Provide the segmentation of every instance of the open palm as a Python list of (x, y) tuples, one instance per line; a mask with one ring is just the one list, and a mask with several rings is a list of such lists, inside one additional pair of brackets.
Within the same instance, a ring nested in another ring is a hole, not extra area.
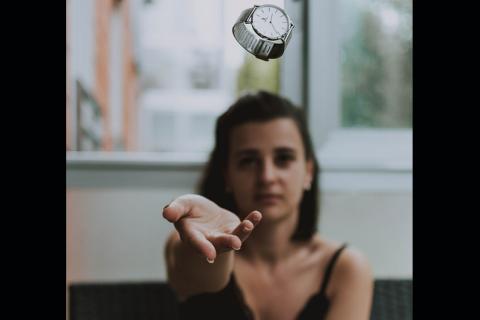
[(262, 217), (261, 213), (257, 211), (253, 211), (242, 221), (233, 213), (218, 206), (218, 205), (204, 197), (192, 194), (179, 197), (170, 203), (163, 211), (164, 218), (173, 223), (179, 234), (182, 241), (190, 245), (201, 254), (207, 257), (208, 260), (213, 261), (219, 253), (225, 252), (233, 249), (238, 250), (251, 233)]

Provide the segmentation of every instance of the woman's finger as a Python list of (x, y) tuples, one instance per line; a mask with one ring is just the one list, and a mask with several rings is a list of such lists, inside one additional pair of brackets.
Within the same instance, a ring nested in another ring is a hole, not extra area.
[(170, 222), (174, 223), (178, 221), (182, 218), (188, 215), (191, 209), (192, 209), (192, 205), (191, 201), (187, 198), (179, 197), (171, 202), (171, 203), (164, 207), (163, 212), (163, 217)]
[(181, 235), (183, 241), (189, 242), (191, 246), (196, 249), (199, 253), (207, 258), (207, 260), (214, 261), (216, 257), (217, 253), (215, 248), (213, 244), (205, 238), (205, 237), (200, 231), (193, 229), (185, 232), (183, 236)]
[(231, 250), (239, 250), (241, 247), (242, 242), (240, 238), (238, 236), (230, 234), (219, 234), (218, 236), (214, 236), (208, 239), (215, 247), (215, 248), (219, 249), (223, 252)]
[(260, 221), (262, 217), (261, 213), (258, 211), (253, 211), (233, 230), (232, 234), (237, 236), (242, 242), (246, 240), (251, 233), (255, 227)]

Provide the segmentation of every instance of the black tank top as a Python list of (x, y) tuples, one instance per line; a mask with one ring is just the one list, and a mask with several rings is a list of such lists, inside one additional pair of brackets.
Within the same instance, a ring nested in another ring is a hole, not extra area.
[[(179, 305), (179, 314), (181, 320), (194, 319), (211, 319), (250, 320), (254, 319), (253, 314), (243, 299), (243, 295), (232, 272), (230, 280), (226, 287), (219, 292), (198, 294), (190, 297)], [(315, 319), (324, 319), (330, 304), (325, 292), (335, 263), (340, 253), (348, 244), (343, 244), (334, 254), (327, 265), (325, 273), (325, 277), (320, 290), (308, 300), (305, 306), (301, 311), (296, 318), (300, 320)]]

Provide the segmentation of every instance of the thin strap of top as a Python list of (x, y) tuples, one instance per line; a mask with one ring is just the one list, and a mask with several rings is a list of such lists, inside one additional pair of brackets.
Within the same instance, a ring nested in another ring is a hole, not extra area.
[(325, 291), (327, 287), (333, 268), (338, 257), (342, 251), (344, 249), (347, 247), (347, 243), (345, 243), (336, 251), (331, 259), (328, 264), (326, 269), (325, 276), (320, 292), (320, 295), (325, 295)]

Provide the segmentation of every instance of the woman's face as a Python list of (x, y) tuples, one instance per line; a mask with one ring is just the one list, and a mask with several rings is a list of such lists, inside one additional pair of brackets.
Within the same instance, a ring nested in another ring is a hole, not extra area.
[(276, 220), (284, 218), (292, 214), (297, 214), (304, 190), (310, 187), (313, 176), (313, 162), (305, 160), (305, 152), (300, 133), (294, 121), (289, 118), (280, 118), (264, 122), (249, 122), (233, 128), (230, 137), (230, 148), (229, 159), (225, 173), (227, 190), (232, 191), (241, 219), (253, 210), (259, 210), (263, 215), (263, 219)]

